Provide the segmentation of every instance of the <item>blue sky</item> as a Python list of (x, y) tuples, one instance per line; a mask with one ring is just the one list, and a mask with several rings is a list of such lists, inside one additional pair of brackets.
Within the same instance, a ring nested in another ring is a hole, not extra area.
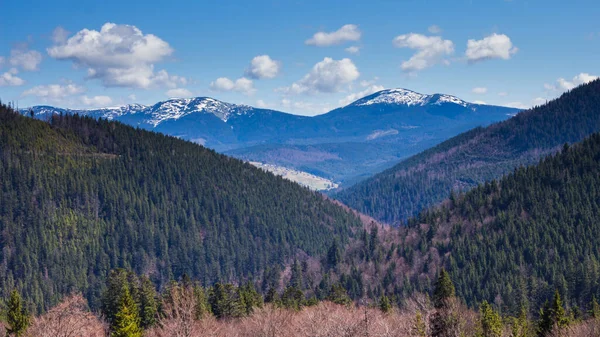
[(3, 1), (0, 25), (0, 98), (4, 101), (18, 101), (21, 107), (42, 104), (76, 108), (88, 108), (132, 103), (151, 104), (171, 97), (210, 96), (227, 102), (247, 104), (307, 115), (322, 113), (382, 88), (405, 88), (428, 94), (441, 93), (452, 94), (468, 101), (479, 101), (491, 104), (528, 107), (554, 97), (574, 86), (600, 76), (600, 5), (595, 1), (525, 1), (519, 0), (453, 1), (177, 1), (154, 3), (146, 1), (34, 1)]

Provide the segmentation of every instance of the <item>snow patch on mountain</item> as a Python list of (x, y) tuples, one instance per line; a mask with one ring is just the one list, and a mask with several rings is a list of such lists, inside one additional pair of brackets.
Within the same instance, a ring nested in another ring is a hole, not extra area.
[(465, 107), (467, 107), (470, 103), (464, 101), (454, 96), (442, 94), (427, 95), (404, 89), (398, 88), (400, 89), (391, 89), (383, 90), (358, 100), (351, 104), (357, 106), (366, 106), (376, 104), (390, 104), (412, 106), (423, 106), (429, 104), (440, 105), (446, 103), (456, 104)]

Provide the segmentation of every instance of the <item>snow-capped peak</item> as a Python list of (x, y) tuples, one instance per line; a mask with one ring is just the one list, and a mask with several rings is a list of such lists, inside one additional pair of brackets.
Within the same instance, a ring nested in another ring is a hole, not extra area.
[(249, 106), (226, 103), (209, 97), (199, 97), (197, 98), (175, 99), (170, 99), (166, 101), (160, 102), (151, 107), (149, 112), (150, 118), (146, 121), (155, 127), (162, 122), (166, 120), (175, 119), (175, 120), (192, 113), (211, 113), (225, 122), (234, 114), (241, 115), (251, 109)]
[(376, 104), (401, 104), (410, 106), (413, 105), (422, 105), (425, 100), (428, 96), (410, 90), (404, 89), (398, 88), (400, 89), (389, 89), (383, 90), (359, 100), (352, 104), (362, 106)]
[(400, 88), (397, 89), (386, 89), (360, 99), (351, 104), (357, 106), (364, 106), (376, 104), (391, 104), (411, 106), (422, 106), (430, 104), (440, 105), (444, 103), (448, 103), (457, 104), (465, 107), (470, 104), (454, 96), (442, 94), (427, 95)]

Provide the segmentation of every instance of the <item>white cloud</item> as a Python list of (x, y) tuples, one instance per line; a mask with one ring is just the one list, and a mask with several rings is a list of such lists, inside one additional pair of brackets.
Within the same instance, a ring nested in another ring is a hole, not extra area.
[(238, 79), (234, 81), (226, 77), (222, 77), (210, 83), (210, 89), (217, 91), (224, 91), (222, 92), (232, 91), (239, 92), (247, 95), (251, 95), (256, 91), (253, 85), (253, 81), (244, 77)]
[(547, 99), (540, 97), (536, 97), (538, 98), (535, 98), (532, 102), (534, 106), (538, 106), (546, 103), (547, 101)]
[(5, 62), (5, 58), (2, 56), (0, 56), (0, 66), (3, 66)]
[(157, 86), (175, 87), (179, 84), (184, 84), (188, 81), (181, 77), (169, 75), (166, 70), (154, 71), (154, 64), (162, 60), (173, 53), (173, 49), (163, 40), (152, 34), (144, 34), (136, 26), (107, 23), (101, 27), (100, 31), (85, 29), (81, 30), (62, 44), (56, 45), (47, 49), (48, 54), (55, 59), (72, 61), (76, 67), (88, 68), (88, 77), (99, 79), (106, 87), (119, 86), (128, 87), (147, 88)]
[(442, 30), (439, 26), (435, 25), (432, 25), (428, 27), (428, 31), (433, 34), (438, 34), (442, 32)]
[(467, 49), (465, 54), (469, 62), (475, 62), (490, 59), (498, 59), (496, 58), (507, 60), (518, 51), (517, 47), (513, 46), (512, 42), (507, 35), (495, 33), (480, 40), (469, 39), (467, 43)]
[(487, 103), (485, 101), (477, 100), (472, 103), (477, 104), (486, 105)]
[(300, 101), (292, 101), (288, 99), (282, 99), (281, 103), (281, 107), (285, 109), (286, 111), (290, 111), (299, 114), (308, 116), (312, 116), (325, 113), (332, 110), (335, 107), (331, 104), (327, 103), (319, 103)]
[(260, 99), (256, 101), (256, 107), (261, 108), (267, 108), (269, 106), (264, 100)]
[(135, 94), (131, 94), (127, 96), (129, 100), (134, 101), (136, 100), (136, 96)]
[(29, 71), (34, 71), (39, 69), (38, 67), (42, 60), (42, 55), (37, 51), (33, 50), (13, 49), (11, 51), (11, 55), (9, 59), (9, 62), (12, 66), (19, 67), (24, 70)]
[(193, 96), (193, 93), (187, 89), (183, 88), (174, 88), (176, 89), (171, 89), (166, 92), (166, 96), (173, 98), (188, 98)]
[(347, 48), (345, 48), (345, 51), (351, 54), (358, 54), (360, 51), (360, 47), (358, 46), (351, 46)]
[(350, 59), (346, 58), (339, 60), (333, 60), (332, 58), (326, 57), (321, 61), (314, 65), (310, 72), (300, 80), (287, 87), (279, 90), (285, 93), (297, 94), (304, 93), (330, 93), (342, 91), (343, 86), (352, 82), (358, 78), (360, 74), (356, 66)]
[(438, 36), (428, 36), (412, 33), (401, 35), (396, 37), (393, 41), (394, 46), (398, 48), (410, 48), (418, 51), (408, 61), (404, 61), (401, 66), (402, 70), (408, 72), (413, 72), (425, 69), (439, 63), (448, 63), (448, 61), (443, 59), (444, 57), (453, 53), (454, 51), (454, 45), (452, 41), (448, 40), (444, 40)]
[(487, 88), (483, 87), (476, 87), (472, 89), (472, 92), (476, 94), (486, 94), (487, 92)]
[(544, 89), (552, 91), (559, 91), (564, 92), (573, 89), (578, 86), (592, 81), (598, 78), (598, 76), (592, 75), (588, 73), (581, 73), (577, 75), (571, 80), (567, 80), (563, 78), (558, 78), (556, 85), (550, 84), (544, 84)]
[(111, 104), (112, 104), (112, 99), (108, 96), (96, 96), (90, 97), (86, 96), (82, 96), (80, 99), (82, 103), (88, 106), (93, 107), (105, 107)]
[(248, 69), (246, 69), (245, 74), (249, 77), (255, 79), (273, 78), (277, 76), (281, 68), (281, 62), (271, 59), (269, 55), (260, 55), (253, 58)]
[(64, 85), (58, 84), (51, 84), (47, 85), (42, 85), (36, 86), (23, 92), (21, 96), (35, 96), (43, 99), (49, 101), (59, 101), (64, 98), (75, 95), (85, 92), (85, 88), (81, 86), (74, 84), (68, 84)]
[(26, 82), (14, 73), (11, 70), (0, 75), (0, 87), (3, 86), (20, 86), (22, 85)]
[(345, 106), (357, 100), (366, 96), (385, 89), (383, 86), (379, 85), (370, 85), (365, 89), (359, 92), (353, 93), (338, 101), (341, 106)]
[(526, 109), (530, 107), (526, 105), (521, 102), (509, 102), (502, 105), (504, 106), (511, 107), (521, 109)]
[(51, 40), (56, 44), (63, 44), (66, 42), (70, 32), (60, 26), (57, 26), (53, 31), (51, 35)]
[(343, 26), (336, 31), (327, 33), (328, 32), (318, 32), (314, 34), (312, 38), (305, 41), (305, 44), (309, 45), (320, 46), (328, 46), (335, 45), (350, 41), (358, 41), (361, 37), (361, 33), (357, 25), (352, 24), (348, 24)]
[(502, 97), (508, 96), (508, 93), (506, 92), (499, 92), (498, 95)]

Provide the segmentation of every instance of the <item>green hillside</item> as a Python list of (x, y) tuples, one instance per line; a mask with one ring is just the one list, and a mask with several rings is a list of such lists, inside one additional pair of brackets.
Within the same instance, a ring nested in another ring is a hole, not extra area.
[(318, 194), (237, 160), (229, 158), (197, 145), (171, 137), (140, 130), (118, 123), (75, 116), (53, 116), (48, 123), (21, 116), (2, 104), (0, 111), (0, 289), (4, 297), (15, 287), (40, 310), (54, 303), (64, 294), (81, 290), (95, 308), (110, 269), (121, 267), (148, 275), (158, 286), (186, 274), (206, 284), (218, 281), (235, 281), (254, 278), (267, 266), (280, 264), (299, 252), (315, 255), (324, 254), (334, 237), (345, 243), (352, 234), (352, 228), (362, 225), (358, 219)]
[(578, 142), (593, 133), (600, 131), (600, 79), (579, 87), (544, 105), (522, 112), (509, 120), (492, 125), (486, 128), (478, 128), (457, 136), (433, 148), (416, 155), (381, 173), (337, 194), (335, 197), (349, 206), (385, 222), (398, 223), (443, 200), (454, 190), (464, 190), (469, 189), (483, 182), (498, 178), (519, 166), (537, 163), (543, 157), (558, 150), (562, 144)]

